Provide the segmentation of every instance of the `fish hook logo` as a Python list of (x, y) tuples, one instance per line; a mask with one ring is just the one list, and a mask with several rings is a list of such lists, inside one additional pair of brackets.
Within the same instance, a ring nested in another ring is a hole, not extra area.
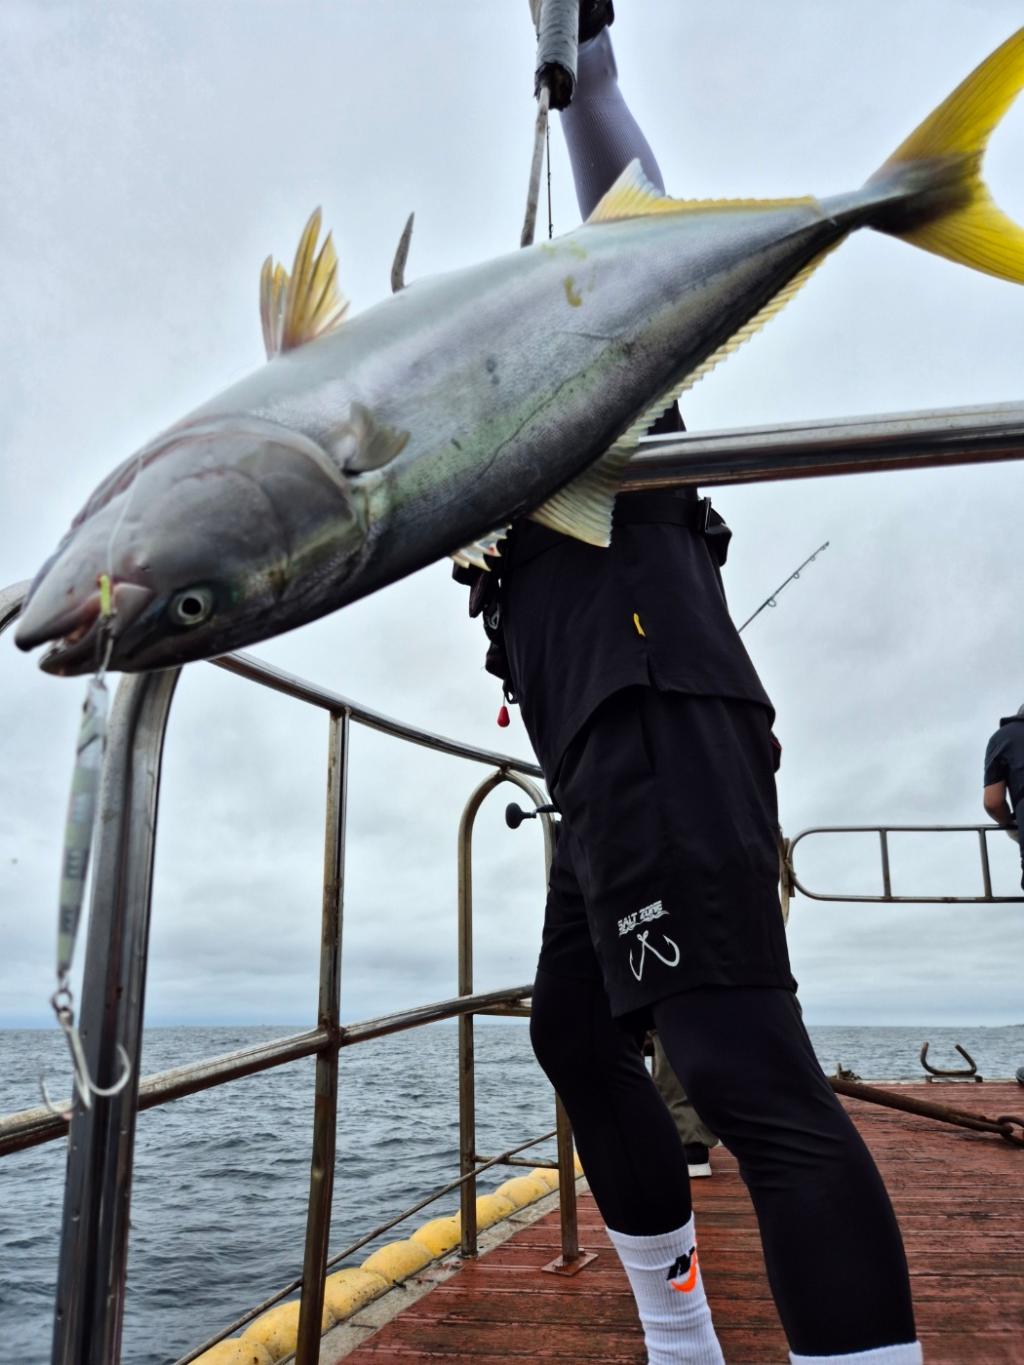
[(674, 954), (671, 958), (663, 955), (648, 941), (651, 930), (647, 929), (640, 932), (637, 936), (640, 948), (639, 966), (635, 965), (633, 949), (629, 951), (629, 965), (636, 979), (641, 982), (646, 963), (646, 955), (648, 951), (665, 965), (671, 968), (677, 966), (682, 958), (678, 945), (667, 934), (661, 934), (665, 945), (669, 945)]

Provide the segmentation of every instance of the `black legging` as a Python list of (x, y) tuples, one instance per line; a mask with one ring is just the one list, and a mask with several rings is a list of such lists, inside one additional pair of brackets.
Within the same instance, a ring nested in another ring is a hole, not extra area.
[[(685, 991), (653, 1005), (653, 1019), (669, 1059), (699, 1113), (737, 1159), (758, 1217), (769, 1282), (791, 1349), (806, 1355), (846, 1354), (916, 1340), (906, 1263), (898, 1225), (871, 1155), (822, 1074), (792, 994), (782, 989), (718, 987)], [(608, 1227), (635, 1236), (655, 1235), (680, 1227), (691, 1215), (690, 1191), (684, 1155), (675, 1126), (648, 1073), (635, 1038), (611, 1017), (601, 983), (540, 973), (534, 991), (530, 1034), (538, 1060), (565, 1104), (591, 1189)]]

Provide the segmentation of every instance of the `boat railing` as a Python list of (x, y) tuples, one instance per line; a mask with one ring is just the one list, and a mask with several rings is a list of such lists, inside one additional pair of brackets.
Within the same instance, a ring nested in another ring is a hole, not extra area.
[[(995, 824), (933, 825), (894, 824), (890, 825), (856, 825), (812, 827), (802, 831), (791, 840), (785, 841), (783, 877), (788, 893), (797, 892), (812, 900), (868, 903), (917, 904), (991, 904), (1024, 903), (1024, 895), (998, 895), (993, 890), (988, 844), (989, 834), (1006, 832)], [(971, 834), (976, 835), (980, 866), (982, 895), (947, 896), (924, 892), (896, 895), (893, 888), (889, 838), (890, 834), (936, 835)], [(828, 893), (810, 890), (797, 876), (794, 866), (794, 852), (800, 843), (815, 835), (877, 834), (882, 887), (881, 893), (855, 894), (847, 891)]]
[[(422, 731), (244, 654), (213, 660), (219, 667), (328, 713), (327, 783), (317, 1028), (141, 1079), (139, 1075), (154, 855), (163, 742), (180, 669), (121, 677), (112, 706), (100, 796), (80, 1021), (85, 1066), (97, 1089), (87, 1107), (78, 1096), (68, 1114), (45, 1106), (0, 1119), (0, 1156), (70, 1134), (54, 1323), (53, 1362), (104, 1365), (119, 1360), (125, 1295), (136, 1112), (312, 1055), (316, 1063), (311, 1171), (302, 1276), (183, 1358), (184, 1363), (301, 1286), (297, 1365), (312, 1365), (318, 1359), (326, 1269), (447, 1192), (461, 1191), (461, 1253), (471, 1257), (477, 1252), (476, 1183), (478, 1174), (498, 1164), (520, 1165), (518, 1153), (556, 1136), (564, 1268), (580, 1260), (576, 1226), (574, 1158), (570, 1126), (558, 1103), (555, 1128), (491, 1158), (476, 1154), (473, 1022), (475, 1015), (525, 1016), (530, 985), (483, 993), (473, 991), (472, 841), (475, 818), (487, 795), (504, 782), (520, 788), (534, 809), (545, 804), (538, 765)], [(466, 802), (458, 830), (458, 996), (353, 1024), (340, 1024), (340, 982), (350, 725), (355, 723), (432, 750), (484, 764), (491, 769)], [(459, 1020), (460, 1176), (332, 1258), (328, 1246), (335, 1165), (339, 1056), (342, 1048), (448, 1018)], [(15, 621), (30, 585), (25, 581), (0, 591), (0, 633)], [(105, 1095), (118, 1071), (122, 1049), (132, 1063), (127, 1086)], [(541, 812), (546, 863), (550, 863), (554, 838), (550, 814)]]

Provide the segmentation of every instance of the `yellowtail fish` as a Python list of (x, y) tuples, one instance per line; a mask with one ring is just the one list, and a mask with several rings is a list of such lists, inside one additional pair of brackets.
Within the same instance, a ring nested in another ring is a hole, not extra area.
[(487, 565), (509, 520), (525, 515), (595, 545), (608, 544), (618, 479), (644, 430), (674, 399), (756, 331), (793, 296), (823, 258), (856, 228), (870, 227), (1000, 278), (1024, 284), (1024, 232), (996, 208), (979, 173), (989, 135), (1024, 85), (1024, 28), (1002, 45), (909, 137), (860, 190), (833, 198), (710, 202), (676, 200), (655, 192), (635, 162), (626, 169), (583, 226), (561, 238), (458, 272), (415, 283), (351, 320), (336, 286), (337, 261), (329, 236), (318, 253), (319, 216), (308, 223), (291, 272), (265, 264), (261, 308), (269, 362), (152, 441), (103, 481), (35, 581), (15, 638), (24, 650), (52, 641), (40, 665), (54, 674), (88, 673), (108, 650), (110, 668), (133, 671), (172, 666), (246, 646), (321, 616), (445, 555)]

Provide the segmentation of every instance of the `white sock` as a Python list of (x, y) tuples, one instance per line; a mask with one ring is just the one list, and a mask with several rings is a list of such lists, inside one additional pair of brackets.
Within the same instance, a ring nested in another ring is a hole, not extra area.
[(809, 1356), (790, 1353), (790, 1365), (828, 1365), (828, 1362), (843, 1362), (847, 1365), (922, 1365), (923, 1359), (922, 1348), (918, 1341), (910, 1343), (892, 1345), (859, 1352), (820, 1356)]
[(693, 1215), (687, 1223), (676, 1231), (648, 1237), (626, 1235), (608, 1228), (607, 1232), (623, 1264), (631, 1285), (644, 1331), (649, 1365), (726, 1365), (715, 1333), (697, 1261)]

